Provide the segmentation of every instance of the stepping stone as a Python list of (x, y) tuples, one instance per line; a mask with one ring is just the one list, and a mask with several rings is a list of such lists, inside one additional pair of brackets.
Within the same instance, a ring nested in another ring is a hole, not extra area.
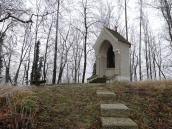
[(108, 91), (102, 91), (104, 90), (100, 91), (100, 90), (96, 92), (97, 96), (100, 98), (102, 103), (110, 103), (114, 102), (116, 98), (116, 94), (114, 92)]
[(115, 93), (110, 91), (107, 91), (99, 90), (96, 92), (98, 96), (113, 96), (111, 97), (115, 96)]
[(138, 129), (138, 127), (136, 123), (132, 120), (129, 118), (122, 118), (108, 117), (102, 117), (101, 119), (102, 125), (102, 129)]
[(129, 108), (123, 104), (118, 103), (116, 104), (101, 104), (100, 108), (101, 106), (101, 112), (102, 116), (115, 117), (128, 117), (130, 112), (129, 113)]

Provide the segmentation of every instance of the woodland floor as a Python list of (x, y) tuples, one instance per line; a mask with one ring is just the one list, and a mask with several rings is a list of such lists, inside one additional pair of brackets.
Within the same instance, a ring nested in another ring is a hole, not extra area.
[[(152, 82), (148, 82), (130, 83), (119, 82), (109, 85), (110, 84), (92, 86), (88, 85), (68, 86), (46, 86), (38, 87), (20, 88), (23, 90), (15, 90), (12, 88), (15, 93), (13, 92), (9, 95), (5, 94), (5, 90), (2, 86), (0, 89), (1, 96), (3, 94), (0, 98), (0, 129), (17, 129), (24, 128), (28, 129), (32, 128), (41, 129), (96, 129), (100, 128), (100, 101), (96, 94), (96, 90), (102, 88), (107, 89), (113, 91), (117, 94), (117, 101), (121, 102), (127, 105), (131, 110), (130, 116), (138, 125), (140, 129), (172, 129), (172, 81), (160, 81)], [(10, 93), (10, 88), (6, 88), (6, 92)]]

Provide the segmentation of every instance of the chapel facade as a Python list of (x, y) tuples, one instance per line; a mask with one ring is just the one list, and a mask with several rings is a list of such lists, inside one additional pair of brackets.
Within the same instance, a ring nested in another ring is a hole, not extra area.
[(104, 27), (101, 32), (94, 46), (95, 53), (96, 59), (96, 70), (95, 75), (91, 76), (93, 77), (88, 78), (88, 81), (91, 82), (98, 78), (104, 78), (104, 76), (107, 80), (116, 81), (114, 80), (122, 81), (120, 80), (129, 81), (130, 79), (130, 58), (129, 53), (131, 44), (120, 34), (116, 31), (118, 30), (114, 30)]

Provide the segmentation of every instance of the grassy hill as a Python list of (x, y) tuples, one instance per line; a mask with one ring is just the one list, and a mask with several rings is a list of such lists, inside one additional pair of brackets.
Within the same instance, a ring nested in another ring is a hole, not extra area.
[[(130, 117), (138, 124), (140, 129), (170, 129), (172, 126), (172, 81), (156, 81), (154, 82), (148, 81), (146, 82), (131, 83), (117, 82), (113, 84), (99, 85), (87, 85), (89, 84), (81, 85), (76, 85), (52, 86), (22, 88), (22, 90), (16, 90), (9, 95), (4, 95), (0, 97), (0, 128), (4, 127), (7, 129), (24, 127), (40, 129), (98, 129), (101, 125), (99, 117), (100, 117), (100, 113), (99, 109), (100, 101), (96, 94), (96, 89), (107, 89), (113, 91), (117, 94), (117, 101), (121, 102), (127, 105), (131, 110)], [(10, 87), (6, 89), (10, 93)], [(4, 92), (2, 88), (0, 90)]]

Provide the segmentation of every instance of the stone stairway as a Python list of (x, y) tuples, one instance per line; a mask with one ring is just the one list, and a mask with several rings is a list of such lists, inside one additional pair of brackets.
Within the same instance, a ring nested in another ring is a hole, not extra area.
[(115, 104), (101, 104), (100, 107), (101, 111), (101, 115), (104, 117), (128, 117), (129, 115), (129, 108), (123, 104), (117, 103)]
[(98, 97), (99, 97), (102, 104), (103, 104), (106, 103), (104, 104), (115, 102), (116, 98), (116, 94), (115, 93), (110, 91), (98, 90), (96, 93)]
[(97, 95), (100, 99), (101, 105), (100, 104), (101, 117), (102, 129), (138, 129), (137, 125), (134, 121), (129, 118), (130, 111), (128, 107), (123, 104), (119, 103), (118, 104), (115, 100), (116, 98), (116, 94), (113, 92), (105, 90), (100, 90), (102, 91), (97, 91)]

